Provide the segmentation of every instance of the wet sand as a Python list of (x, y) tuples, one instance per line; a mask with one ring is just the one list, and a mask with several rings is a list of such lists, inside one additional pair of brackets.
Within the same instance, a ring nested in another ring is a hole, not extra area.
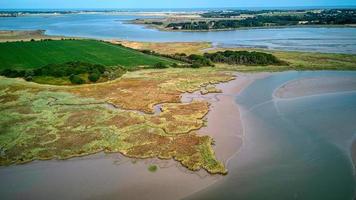
[(202, 95), (198, 92), (190, 94), (185, 94), (181, 97), (183, 102), (189, 102), (193, 100), (207, 100), (210, 104), (210, 110), (206, 117), (207, 122), (207, 126), (200, 129), (197, 133), (204, 135), (208, 135), (214, 138), (214, 150), (218, 159), (227, 165), (228, 160), (236, 153), (238, 152), (242, 145), (243, 141), (243, 129), (238, 106), (235, 101), (235, 97), (246, 87), (256, 79), (264, 77), (268, 74), (266, 73), (261, 73), (257, 74), (236, 74), (236, 79), (226, 83), (217, 84), (217, 88), (223, 92), (216, 94), (210, 94)]
[[(136, 160), (125, 157), (119, 154), (107, 154), (102, 153), (94, 155), (62, 161), (53, 160), (49, 161), (37, 161), (24, 165), (5, 167), (0, 167), (0, 195), (1, 199), (48, 199), (49, 196), (52, 199), (179, 199), (189, 194), (202, 189), (221, 178), (219, 175), (212, 176), (204, 171), (192, 172), (183, 167), (177, 162), (170, 160), (149, 159), (145, 160)], [(160, 168), (155, 172), (150, 172), (147, 167), (153, 164)]]
[[(344, 92), (311, 96), (295, 99), (275, 99), (272, 94), (284, 84), (291, 80), (314, 77), (353, 77), (356, 81), (354, 72), (327, 72), (323, 71), (317, 72), (290, 72), (274, 73), (265, 79), (256, 81), (241, 94), (237, 98), (244, 127), (243, 145), (238, 154), (228, 161), (229, 175), (217, 184), (193, 195), (187, 199), (332, 199), (353, 199), (355, 185), (349, 153), (352, 139), (355, 139), (355, 105), (355, 92)], [(322, 191), (317, 188), (324, 188)]]
[[(17, 199), (22, 198), (45, 199), (49, 196), (59, 199), (128, 199), (132, 200), (139, 199), (181, 199), (205, 188), (218, 181), (223, 180), (226, 176), (209, 174), (204, 170), (193, 172), (183, 167), (180, 163), (173, 160), (165, 160), (153, 159), (137, 160), (125, 157), (119, 154), (108, 154), (100, 153), (94, 155), (61, 161), (56, 160), (44, 161), (37, 161), (23, 165), (7, 167), (0, 167), (0, 196), (4, 199)], [(208, 135), (214, 138), (215, 142), (214, 148), (217, 158), (226, 164), (229, 158), (239, 150), (242, 144), (243, 131), (238, 108), (234, 98), (240, 91), (254, 80), (257, 75), (238, 74), (236, 79), (227, 83), (217, 84), (222, 93), (202, 95), (198, 92), (182, 95), (182, 102), (188, 102), (194, 99), (205, 99), (211, 103), (209, 112), (206, 117), (208, 125), (197, 132), (200, 134)], [(153, 164), (159, 167), (156, 172), (149, 172), (148, 167)]]
[[(283, 85), (274, 92), (274, 96), (278, 98), (294, 98), (332, 93), (339, 92), (352, 92), (356, 90), (356, 81), (354, 78), (338, 77), (318, 77), (314, 78), (307, 78), (295, 80), (289, 82)], [(356, 138), (352, 142), (350, 149), (351, 153), (351, 160), (352, 160), (355, 172), (356, 172)]]
[(351, 147), (351, 156), (354, 167), (354, 174), (356, 177), (356, 139), (354, 139), (352, 144)]
[(293, 98), (320, 94), (338, 92), (344, 92), (356, 90), (356, 81), (354, 78), (336, 77), (318, 77), (316, 78), (305, 78), (291, 81), (283, 85), (275, 91), (274, 95), (279, 98)]

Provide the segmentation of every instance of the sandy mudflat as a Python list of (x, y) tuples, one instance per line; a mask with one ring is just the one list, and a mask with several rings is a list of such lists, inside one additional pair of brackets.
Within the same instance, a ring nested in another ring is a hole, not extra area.
[(351, 147), (351, 156), (353, 163), (355, 172), (354, 170), (355, 175), (354, 173), (355, 177), (356, 175), (356, 139), (354, 139)]
[[(211, 176), (204, 171), (192, 172), (183, 167), (177, 162), (170, 160), (149, 159), (136, 161), (118, 154), (111, 154), (107, 155), (101, 153), (99, 154), (62, 161), (53, 160), (47, 161), (36, 161), (28, 164), (8, 167), (0, 167), (0, 194), (1, 199), (48, 199), (49, 196), (52, 199), (137, 199), (179, 199), (198, 190), (201, 190), (223, 177), (219, 175)], [(152, 164), (159, 166), (159, 169), (155, 172), (150, 172), (147, 168)]]
[[(356, 79), (352, 77), (351, 78), (345, 77), (317, 77), (315, 78), (306, 78), (290, 81), (283, 85), (275, 91), (274, 96), (278, 98), (295, 98), (316, 95), (331, 93), (342, 92), (351, 92), (356, 91)], [(354, 139), (352, 143), (350, 151), (351, 151), (351, 158), (354, 165), (355, 171), (356, 173), (356, 139)]]
[[(21, 198), (46, 199), (49, 195), (55, 199), (128, 199), (132, 200), (139, 199), (181, 199), (207, 187), (212, 184), (226, 177), (221, 175), (210, 175), (204, 170), (193, 172), (187, 169), (177, 162), (172, 160), (162, 160), (156, 159), (136, 160), (125, 157), (119, 154), (99, 154), (62, 161), (38, 161), (23, 165), (7, 167), (0, 167), (0, 197), (17, 199)], [(226, 163), (230, 157), (238, 151), (242, 144), (243, 131), (238, 108), (235, 102), (235, 96), (258, 76), (240, 74), (235, 80), (217, 85), (224, 93), (201, 95), (200, 93), (182, 94), (182, 101), (188, 102), (194, 99), (205, 99), (211, 103), (210, 111), (207, 116), (207, 126), (199, 130), (199, 134), (207, 134), (215, 139), (214, 149), (218, 159)], [(156, 172), (148, 172), (148, 167), (153, 164), (159, 166)]]
[(210, 102), (210, 111), (206, 117), (208, 122), (206, 127), (204, 127), (198, 131), (199, 134), (208, 135), (214, 138), (215, 143), (214, 148), (217, 158), (227, 164), (228, 159), (234, 155), (241, 148), (243, 139), (243, 129), (238, 106), (235, 101), (235, 96), (256, 79), (267, 76), (261, 73), (259, 74), (237, 74), (236, 79), (227, 83), (218, 84), (217, 88), (221, 90), (223, 93), (202, 95), (198, 92), (190, 94), (184, 94), (182, 98), (182, 102), (188, 102), (194, 99), (198, 100), (200, 99), (204, 99)]
[(293, 98), (321, 94), (325, 93), (342, 92), (351, 91), (356, 90), (356, 80), (353, 78), (328, 77), (318, 77), (316, 78), (305, 78), (291, 81), (283, 85), (278, 89), (276, 91), (274, 95), (279, 98)]

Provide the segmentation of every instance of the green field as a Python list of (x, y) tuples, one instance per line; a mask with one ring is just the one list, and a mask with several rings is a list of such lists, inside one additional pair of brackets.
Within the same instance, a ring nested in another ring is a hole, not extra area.
[(171, 64), (175, 61), (165, 58), (145, 54), (128, 48), (113, 44), (92, 40), (56, 40), (51, 41), (16, 42), (0, 43), (0, 69), (10, 68), (15, 69), (21, 69), (38, 68), (50, 64), (59, 64), (71, 61), (79, 61), (96, 64), (101, 64), (107, 66), (114, 66), (119, 65), (128, 68), (139, 66), (152, 66), (157, 63), (160, 62), (167, 64)]

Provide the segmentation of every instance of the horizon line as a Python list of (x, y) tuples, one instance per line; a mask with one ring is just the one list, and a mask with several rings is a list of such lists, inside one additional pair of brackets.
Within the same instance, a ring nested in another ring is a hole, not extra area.
[(314, 6), (251, 6), (243, 7), (245, 6), (237, 7), (230, 7), (226, 6), (222, 7), (192, 7), (188, 8), (182, 7), (151, 7), (143, 8), (125, 7), (105, 8), (96, 7), (88, 8), (74, 8), (76, 7), (70, 8), (52, 8), (48, 7), (44, 8), (35, 8), (29, 7), (25, 8), (0, 8), (0, 10), (17, 10), (36, 9), (41, 10), (45, 9), (50, 10), (90, 10), (96, 9), (103, 10), (108, 10), (129, 9), (143, 10), (148, 9), (184, 9), (188, 10), (199, 9), (253, 9), (257, 8), (264, 9), (262, 8), (271, 9), (276, 9), (297, 8), (305, 8), (303, 9), (313, 8), (356, 8), (356, 5), (316, 5)]

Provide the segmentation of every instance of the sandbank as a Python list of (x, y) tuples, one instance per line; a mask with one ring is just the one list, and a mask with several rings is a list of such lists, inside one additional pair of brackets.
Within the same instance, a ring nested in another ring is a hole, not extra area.
[(316, 95), (328, 93), (353, 91), (356, 90), (356, 81), (354, 78), (340, 77), (318, 77), (314, 78), (305, 78), (291, 81), (286, 83), (276, 90), (274, 94), (276, 98), (294, 98), (306, 96)]

